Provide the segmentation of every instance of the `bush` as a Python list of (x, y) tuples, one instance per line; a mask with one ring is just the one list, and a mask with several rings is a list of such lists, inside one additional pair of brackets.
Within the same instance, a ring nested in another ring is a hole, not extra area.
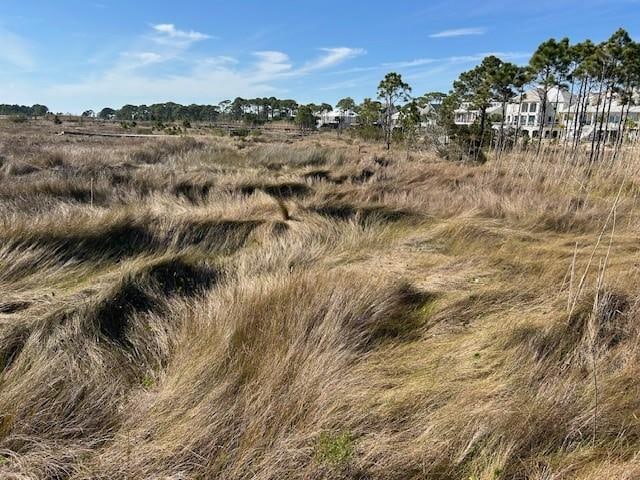
[(240, 128), (232, 130), (231, 129), (230, 136), (233, 137), (239, 137), (243, 138), (248, 136), (250, 132), (250, 130), (246, 128)]
[(363, 140), (374, 141), (381, 141), (384, 137), (384, 133), (381, 127), (373, 125), (367, 125), (352, 129), (353, 133)]
[(9, 121), (13, 123), (20, 124), (25, 123), (29, 120), (28, 119), (25, 115), (13, 115), (9, 117)]
[(61, 119), (60, 119), (58, 115), (54, 115), (53, 122), (55, 125), (59, 125), (63, 123)]
[(188, 129), (186, 128), (191, 128), (191, 124), (189, 120), (188, 119), (184, 119), (182, 123), (183, 128)]

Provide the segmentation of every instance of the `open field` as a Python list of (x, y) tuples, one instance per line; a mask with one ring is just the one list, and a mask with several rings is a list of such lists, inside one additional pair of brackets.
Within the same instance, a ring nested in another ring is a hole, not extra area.
[(579, 159), (564, 154), (562, 145), (546, 145), (543, 155), (507, 153), (482, 165), (441, 161), (429, 152), (407, 154), (331, 134), (295, 139), (269, 136), (142, 139), (60, 137), (37, 127), (2, 124), (0, 144), (0, 477), (10, 479), (419, 479), (631, 479), (640, 477), (640, 309), (637, 285), (640, 260), (638, 193), (640, 152), (628, 149), (588, 170)]

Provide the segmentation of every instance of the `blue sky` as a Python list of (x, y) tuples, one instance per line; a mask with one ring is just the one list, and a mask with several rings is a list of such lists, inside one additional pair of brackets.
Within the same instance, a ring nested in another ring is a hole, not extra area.
[(359, 101), (365, 96), (374, 97), (378, 81), (389, 71), (398, 71), (412, 86), (415, 95), (434, 90), (447, 91), (458, 74), (479, 62), (489, 52), (516, 63), (525, 63), (536, 46), (546, 38), (568, 36), (575, 42), (586, 38), (601, 41), (621, 26), (640, 41), (640, 0), (464, 0), (432, 1), (324, 0), (320, 1), (196, 0), (0, 0), (0, 103), (46, 104), (55, 111), (78, 112), (90, 108), (170, 101), (182, 103), (217, 103), (225, 98), (267, 96), (296, 99), (301, 102), (334, 102), (348, 95)]

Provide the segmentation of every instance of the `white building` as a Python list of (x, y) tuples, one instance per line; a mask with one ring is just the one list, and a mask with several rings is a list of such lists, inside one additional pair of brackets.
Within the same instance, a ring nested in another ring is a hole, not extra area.
[[(565, 90), (553, 87), (547, 93), (546, 106), (543, 110), (543, 101), (544, 93), (540, 88), (533, 89), (515, 97), (507, 104), (504, 121), (504, 127), (510, 130), (518, 130), (530, 138), (536, 138), (541, 135), (545, 138), (574, 138), (578, 135), (581, 140), (592, 139), (594, 134), (605, 135), (607, 139), (616, 138), (622, 130), (622, 121), (626, 116), (627, 122), (623, 130), (632, 136), (637, 135), (640, 116), (640, 106), (628, 106), (620, 104), (615, 97), (612, 101), (594, 93), (588, 99), (586, 108), (579, 104), (579, 98)], [(480, 111), (471, 110), (463, 104), (454, 114), (454, 122), (458, 125), (470, 125), (479, 120)], [(502, 106), (494, 102), (487, 112), (488, 120), (497, 115), (502, 117)], [(493, 121), (491, 126), (496, 130), (501, 128), (502, 122)], [(608, 120), (600, 126), (603, 117), (608, 114)], [(582, 112), (581, 119), (576, 120), (577, 111)]]
[(318, 127), (345, 128), (357, 125), (359, 116), (356, 112), (349, 110), (333, 109), (335, 110), (321, 112), (319, 116)]
[[(420, 116), (420, 127), (425, 128), (436, 124), (436, 116), (437, 110), (436, 106), (430, 104), (428, 105), (418, 107), (418, 111)], [(391, 116), (392, 120), (393, 128), (397, 128), (400, 127), (401, 115), (402, 115), (401, 111), (397, 111)]]

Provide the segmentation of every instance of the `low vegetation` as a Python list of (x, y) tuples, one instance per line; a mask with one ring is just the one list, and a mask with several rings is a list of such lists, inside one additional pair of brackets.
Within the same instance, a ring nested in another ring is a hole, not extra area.
[(624, 145), (590, 164), (588, 150), (566, 154), (561, 144), (542, 142), (541, 152), (507, 152), (482, 164), (445, 161), (430, 151), (412, 154), (331, 134), (296, 138), (210, 136), (156, 139), (60, 137), (7, 122), (0, 141), (0, 477), (10, 479), (218, 478), (249, 479), (520, 479), (633, 478), (640, 475), (638, 296), (638, 151)]

